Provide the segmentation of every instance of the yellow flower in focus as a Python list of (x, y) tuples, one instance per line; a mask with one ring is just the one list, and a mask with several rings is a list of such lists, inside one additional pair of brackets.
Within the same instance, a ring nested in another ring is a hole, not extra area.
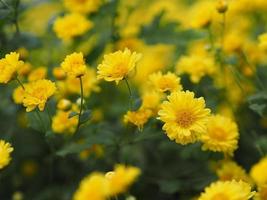
[(52, 81), (44, 79), (40, 80), (38, 80), (34, 82), (28, 83), (30, 84), (25, 85), (25, 91), (24, 95), (23, 104), (26, 108), (26, 112), (29, 112), (33, 110), (38, 106), (39, 110), (42, 111), (44, 110), (47, 100), (55, 93), (56, 89), (55, 83), (52, 82)]
[(98, 65), (97, 70), (98, 68), (97, 75), (98, 79), (103, 79), (107, 81), (115, 81), (117, 85), (121, 80), (122, 80), (127, 77), (128, 74), (135, 68), (137, 63), (141, 58), (141, 54), (134, 52), (132, 54), (130, 50), (126, 48), (124, 51), (119, 50), (119, 51), (105, 55), (102, 63)]
[(173, 92), (167, 97), (168, 101), (164, 101), (161, 106), (161, 108), (158, 113), (159, 115), (159, 119), (165, 123), (162, 129), (166, 132), (167, 136), (172, 140), (174, 140), (179, 144), (184, 144), (192, 143), (199, 139), (199, 135), (206, 132), (206, 125), (208, 121), (210, 113), (210, 109), (205, 108), (205, 101), (203, 97), (197, 98), (194, 97), (194, 93), (189, 91), (184, 92), (183, 90), (178, 92)]
[(31, 71), (31, 72), (28, 77), (28, 81), (30, 82), (35, 81), (42, 79), (45, 79), (47, 76), (47, 68), (45, 67), (39, 67), (35, 69)]
[[(24, 89), (20, 86), (18, 87), (13, 91), (13, 96), (12, 94), (13, 99), (16, 104), (21, 104), (23, 103), (24, 95)], [(25, 84), (24, 85), (25, 87)]]
[(61, 40), (67, 41), (73, 38), (74, 37), (82, 35), (87, 31), (92, 28), (93, 25), (91, 21), (90, 21), (84, 16), (80, 14), (76, 13), (72, 13), (62, 17), (58, 17), (55, 21), (53, 26), (53, 30), (54, 30), (58, 38), (63, 39)]
[(174, 73), (168, 72), (168, 73), (163, 75), (161, 71), (160, 72), (154, 73), (149, 76), (149, 80), (152, 86), (157, 90), (161, 92), (165, 92), (169, 91), (172, 92), (182, 90), (182, 87), (180, 83), (180, 78), (175, 75)]
[(248, 175), (247, 174), (245, 170), (235, 162), (233, 161), (227, 160), (225, 160), (221, 162), (219, 167), (216, 169), (216, 173), (220, 180), (223, 181), (232, 181), (230, 180), (243, 181), (248, 183), (252, 183), (252, 181)]
[(114, 196), (127, 191), (128, 187), (135, 181), (140, 174), (141, 173), (139, 168), (129, 166), (129, 167), (122, 165), (116, 165), (114, 171), (106, 173), (106, 179), (108, 180), (110, 189), (110, 195)]
[(62, 69), (69, 75), (67, 76), (76, 77), (74, 78), (80, 77), (84, 75), (85, 75), (86, 71), (86, 66), (83, 55), (80, 51), (80, 53), (76, 53), (76, 52), (69, 55), (67, 55), (65, 59), (61, 64)]
[(90, 175), (82, 180), (78, 188), (73, 197), (73, 200), (105, 200), (109, 193), (109, 186), (108, 181), (103, 174), (99, 173), (94, 173)]
[(203, 133), (201, 136), (201, 140), (203, 143), (202, 149), (204, 150), (208, 150), (218, 152), (222, 152), (229, 155), (233, 155), (233, 152), (237, 149), (238, 145), (238, 141), (239, 135), (237, 124), (229, 118), (219, 115), (214, 115), (216, 116), (211, 116), (208, 122), (207, 127), (207, 132)]
[(11, 158), (10, 155), (13, 150), (14, 150), (12, 146), (11, 147), (10, 143), (3, 141), (5, 140), (0, 140), (0, 169), (4, 168), (6, 166), (10, 163)]
[(78, 118), (76, 117), (69, 118), (69, 113), (70, 115), (71, 111), (68, 111), (58, 110), (55, 116), (53, 116), (52, 121), (52, 129), (55, 133), (62, 134), (72, 134), (75, 132), (78, 122)]
[(16, 76), (17, 70), (18, 70), (23, 66), (24, 62), (19, 60), (19, 54), (15, 52), (11, 52), (11, 53), (5, 55), (5, 58), (0, 59), (0, 83), (7, 83), (11, 80)]
[(259, 161), (259, 162), (252, 166), (250, 173), (250, 175), (257, 185), (261, 186), (262, 185), (267, 185), (267, 156), (263, 158)]
[[(93, 92), (98, 92), (100, 91), (100, 87), (98, 85), (99, 80), (97, 80), (96, 75), (95, 69), (91, 68), (87, 68), (85, 71), (85, 75), (82, 77), (84, 93), (84, 96), (87, 97)], [(72, 77), (67, 77), (67, 78), (65, 81), (66, 88), (68, 93), (75, 94), (80, 94), (80, 84), (79, 79)]]
[(66, 78), (66, 74), (64, 70), (60, 67), (55, 67), (54, 69), (53, 67), (53, 72), (52, 72), (54, 77), (58, 80), (64, 80)]
[(247, 183), (240, 181), (238, 182), (234, 180), (232, 181), (228, 181), (222, 182), (224, 181), (218, 181), (213, 183), (209, 186), (205, 188), (205, 190), (198, 199), (199, 200), (249, 200), (255, 193), (256, 192), (251, 192), (251, 186)]
[(142, 129), (144, 125), (148, 120), (150, 117), (152, 113), (153, 112), (147, 109), (140, 109), (137, 111), (128, 111), (124, 116), (124, 122), (127, 123), (131, 123), (137, 126), (139, 130), (143, 130)]
[(258, 38), (259, 42), (259, 47), (263, 50), (267, 50), (267, 33), (263, 33), (265, 34), (261, 34)]
[(86, 14), (97, 11), (99, 7), (101, 4), (102, 0), (64, 0), (64, 5), (66, 8), (67, 9), (72, 12), (76, 12), (84, 14)]
[(210, 75), (210, 76), (214, 74), (216, 70), (215, 65), (214, 59), (212, 57), (204, 55), (197, 55), (191, 54), (193, 55), (186, 56), (182, 56), (176, 65), (176, 70), (178, 74), (182, 74), (185, 73), (190, 75), (190, 80), (194, 83), (198, 83), (202, 77), (203, 77), (206, 75)]

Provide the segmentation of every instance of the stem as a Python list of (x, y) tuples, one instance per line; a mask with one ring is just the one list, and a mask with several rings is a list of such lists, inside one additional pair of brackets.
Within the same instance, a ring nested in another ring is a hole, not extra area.
[(214, 48), (214, 41), (212, 32), (210, 24), (208, 27), (209, 41), (210, 39), (211, 50), (215, 49)]
[(25, 89), (25, 88), (23, 84), (18, 78), (18, 77), (15, 78), (16, 80), (23, 89), (24, 91)]
[(132, 96), (132, 92), (128, 81), (126, 77), (125, 79), (124, 79), (128, 89), (129, 93), (130, 102), (129, 105), (131, 111), (133, 107), (132, 99), (133, 100)]
[(48, 102), (46, 107), (47, 109), (48, 118), (49, 116), (50, 125), (52, 125), (52, 119), (49, 107)]
[(39, 110), (36, 110), (36, 112), (40, 122), (41, 122), (41, 125), (45, 134), (46, 131), (46, 128), (40, 115)]
[(81, 101), (80, 110), (78, 118), (78, 123), (75, 133), (77, 133), (81, 124), (81, 117), (83, 109), (83, 97), (84, 99), (83, 95), (84, 97), (83, 92), (83, 86), (82, 77), (79, 77), (80, 85), (81, 99)]
[(226, 14), (225, 13), (221, 14), (223, 15), (222, 27), (221, 38), (221, 48), (223, 48), (224, 44), (224, 36), (225, 32), (226, 20)]

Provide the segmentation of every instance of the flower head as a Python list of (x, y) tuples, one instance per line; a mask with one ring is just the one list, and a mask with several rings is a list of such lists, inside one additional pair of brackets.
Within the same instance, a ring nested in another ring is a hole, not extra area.
[(91, 21), (90, 21), (84, 16), (80, 14), (76, 13), (72, 13), (65, 16), (57, 18), (54, 23), (53, 28), (58, 38), (67, 41), (73, 38), (74, 37), (79, 36), (83, 34), (87, 31), (92, 28), (93, 25)]
[(118, 85), (119, 81), (120, 81), (127, 77), (128, 74), (135, 68), (137, 63), (141, 58), (141, 54), (134, 52), (132, 54), (130, 50), (126, 48), (124, 51), (117, 51), (113, 53), (104, 56), (104, 60), (103, 61), (98, 67), (98, 72), (97, 70), (98, 77), (99, 79), (103, 79), (107, 81), (115, 81)]
[(205, 190), (201, 195), (198, 200), (249, 200), (254, 194), (254, 192), (251, 192), (251, 187), (249, 184), (242, 181), (236, 182), (238, 181), (232, 180), (234, 181), (220, 181), (213, 183), (205, 189)]
[[(16, 104), (22, 104), (23, 102), (24, 96), (24, 92), (25, 92), (23, 88), (21, 87), (23, 86), (20, 86), (18, 87), (14, 90), (12, 95), (13, 99)], [(24, 85), (25, 87), (25, 84)]]
[(47, 100), (55, 93), (56, 89), (55, 83), (52, 82), (52, 81), (44, 79), (40, 80), (38, 80), (34, 82), (28, 83), (30, 84), (25, 85), (25, 91), (24, 95), (23, 104), (26, 108), (26, 111), (29, 112), (33, 110), (38, 106), (39, 110), (42, 111), (44, 110)]
[(174, 73), (168, 72), (168, 73), (163, 75), (161, 71), (160, 72), (154, 73), (149, 76), (149, 80), (152, 86), (157, 90), (161, 92), (165, 92), (168, 91), (172, 92), (181, 90), (182, 88), (181, 84), (180, 83), (180, 78), (177, 77)]
[(80, 53), (76, 53), (76, 52), (69, 55), (67, 55), (65, 59), (61, 64), (62, 69), (70, 76), (75, 78), (83, 76), (86, 72), (86, 65), (84, 60), (83, 55), (80, 51)]
[(259, 162), (252, 166), (250, 173), (251, 176), (257, 185), (267, 185), (267, 156), (263, 158), (259, 161)]
[(8, 165), (11, 159), (10, 155), (13, 150), (12, 145), (11, 147), (10, 143), (5, 142), (4, 140), (0, 140), (0, 169), (1, 169)]
[(42, 79), (45, 79), (47, 75), (47, 68), (45, 67), (39, 67), (35, 69), (31, 71), (31, 72), (28, 76), (28, 81), (30, 82)]
[(9, 82), (9, 81), (13, 79), (16, 74), (18, 69), (24, 65), (23, 61), (20, 61), (19, 58), (19, 54), (15, 52), (11, 52), (10, 54), (6, 54), (5, 57), (5, 58), (0, 59), (0, 83), (5, 83), (5, 84)]
[(149, 117), (152, 115), (152, 111), (148, 109), (140, 109), (137, 111), (128, 111), (124, 116), (124, 121), (125, 123), (129, 123), (129, 122), (137, 126), (140, 130), (142, 129), (144, 124), (148, 121)]
[(186, 144), (195, 142), (199, 137), (200, 134), (206, 132), (206, 125), (209, 117), (210, 111), (209, 109), (205, 108), (205, 101), (202, 97), (200, 98), (195, 98), (193, 92), (185, 91), (181, 91), (172, 93), (167, 97), (169, 101), (164, 101), (161, 106), (161, 108), (158, 113), (159, 115), (159, 119), (164, 122), (163, 130), (165, 130), (167, 135), (170, 139), (175, 141), (180, 144)]
[(229, 118), (220, 115), (216, 115), (211, 117), (207, 125), (207, 132), (203, 134), (202, 133), (201, 140), (204, 144), (203, 145), (203, 149), (205, 150), (209, 150), (218, 152), (222, 152), (227, 154), (232, 155), (235, 149), (236, 150), (237, 149), (238, 141), (239, 136), (237, 124)]

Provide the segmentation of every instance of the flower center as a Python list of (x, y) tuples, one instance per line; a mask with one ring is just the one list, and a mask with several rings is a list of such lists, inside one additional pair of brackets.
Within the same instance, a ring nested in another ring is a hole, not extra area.
[(192, 112), (184, 110), (180, 111), (179, 111), (176, 116), (176, 121), (179, 125), (180, 126), (183, 128), (187, 128), (191, 126), (194, 122), (195, 121), (195, 117)]
[(116, 77), (118, 77), (125, 76), (127, 73), (127, 66), (126, 68), (124, 63), (120, 63), (117, 65), (116, 66), (114, 73)]
[(209, 134), (210, 134), (210, 137), (216, 140), (220, 141), (225, 140), (227, 135), (226, 134), (224, 130), (221, 128), (217, 127), (215, 128), (212, 130), (211, 130)]
[(214, 195), (211, 199), (212, 200), (229, 200), (228, 196), (222, 193), (218, 193)]

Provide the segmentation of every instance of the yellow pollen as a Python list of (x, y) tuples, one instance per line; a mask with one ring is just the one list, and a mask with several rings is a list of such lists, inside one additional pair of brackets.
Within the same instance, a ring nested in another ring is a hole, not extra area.
[(187, 128), (191, 126), (194, 123), (195, 119), (195, 118), (191, 112), (185, 111), (179, 111), (177, 114), (176, 118), (176, 122), (183, 128)]

